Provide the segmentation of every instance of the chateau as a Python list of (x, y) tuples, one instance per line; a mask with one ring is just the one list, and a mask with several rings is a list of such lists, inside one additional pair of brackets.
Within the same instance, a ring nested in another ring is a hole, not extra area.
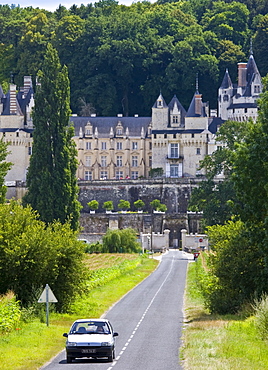
[[(227, 70), (218, 93), (218, 114), (210, 112), (208, 103), (203, 101), (197, 87), (187, 111), (176, 96), (167, 104), (161, 92), (153, 105), (151, 117), (124, 117), (120, 114), (116, 117), (98, 117), (94, 115), (87, 117), (70, 116), (70, 120), (75, 130), (74, 140), (77, 148), (79, 165), (77, 173), (78, 179), (83, 180), (118, 179), (127, 178), (133, 179), (148, 178), (150, 171), (155, 171), (167, 178), (179, 178), (186, 177), (193, 178), (204, 174), (199, 168), (200, 161), (217, 149), (215, 141), (215, 134), (223, 122), (228, 119), (243, 121), (251, 118), (256, 121), (257, 115), (257, 100), (262, 90), (261, 78), (252, 53), (247, 63), (238, 63), (238, 85), (233, 84)], [(27, 75), (24, 79), (24, 85), (18, 93), (14, 84), (10, 84), (10, 91), (6, 94), (0, 89), (0, 137), (9, 144), (9, 153), (7, 160), (14, 164), (6, 177), (6, 185), (13, 186), (19, 182), (25, 182), (30, 157), (32, 150), (32, 138), (33, 126), (30, 113), (34, 103), (34, 99), (31, 78)]]

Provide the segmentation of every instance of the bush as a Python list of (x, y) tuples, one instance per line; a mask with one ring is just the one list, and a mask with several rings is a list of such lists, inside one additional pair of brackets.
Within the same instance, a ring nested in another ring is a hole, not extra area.
[(160, 200), (156, 199), (154, 199), (151, 203), (150, 201), (150, 205), (154, 210), (158, 210), (158, 206), (159, 207), (161, 203), (160, 204)]
[(268, 296), (264, 294), (260, 300), (255, 300), (253, 307), (255, 314), (255, 325), (259, 334), (263, 340), (267, 340), (268, 338)]
[(86, 252), (84, 253), (103, 253), (103, 245), (101, 243), (97, 242), (95, 243), (89, 244), (89, 245), (87, 244), (84, 251)]
[(256, 246), (250, 242), (247, 236), (247, 231), (244, 224), (240, 221), (230, 221), (223, 225), (215, 225), (207, 228), (212, 253), (209, 254), (208, 263), (209, 270), (208, 277), (208, 283), (204, 285), (205, 297), (206, 303), (211, 312), (220, 314), (235, 313), (241, 309), (241, 307), (249, 302), (254, 292), (258, 292), (258, 282), (256, 278), (256, 271), (258, 271), (258, 267), (261, 263), (256, 256)]
[(129, 228), (121, 230), (108, 230), (106, 234), (104, 235), (103, 240), (103, 253), (137, 253), (141, 251), (140, 245), (137, 241), (136, 230)]
[(160, 200), (156, 199), (154, 199), (150, 204), (153, 209), (154, 210), (162, 212), (166, 212), (167, 211), (167, 207), (166, 205), (161, 203)]
[(103, 208), (107, 210), (108, 211), (112, 211), (114, 207), (113, 205), (113, 201), (107, 201), (103, 203)]
[(13, 291), (17, 298), (21, 303), (23, 307), (28, 307), (34, 303), (39, 297), (40, 289), (44, 289), (45, 285), (48, 283), (59, 302), (55, 305), (60, 312), (67, 309), (74, 295), (78, 292), (83, 280), (83, 266), (84, 244), (77, 240), (77, 233), (73, 232), (69, 223), (62, 225), (59, 221), (47, 226), (42, 221), (38, 220), (38, 216), (29, 206), (25, 208), (13, 200), (9, 205), (0, 205), (0, 294), (6, 294), (9, 290)]
[(160, 206), (158, 208), (159, 211), (162, 212), (166, 212), (167, 210), (167, 206), (164, 204), (160, 204)]
[(21, 312), (20, 308), (19, 301), (17, 301), (13, 292), (8, 292), (7, 294), (0, 297), (0, 332), (3, 333), (10, 332), (18, 324), (20, 320)]
[(97, 200), (93, 200), (87, 203), (87, 204), (90, 210), (97, 210), (99, 207), (99, 202)]
[(123, 209), (126, 210), (130, 208), (130, 202), (125, 200), (121, 199), (119, 203), (118, 202), (118, 207), (119, 209)]
[(145, 204), (141, 199), (140, 199), (136, 201), (132, 204), (134, 205), (135, 209), (142, 210), (144, 208)]

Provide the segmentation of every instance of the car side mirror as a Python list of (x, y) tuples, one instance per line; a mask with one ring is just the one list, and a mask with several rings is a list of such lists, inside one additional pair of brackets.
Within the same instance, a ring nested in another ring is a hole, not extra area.
[(66, 338), (69, 336), (67, 335), (69, 334), (65, 333), (64, 332), (63, 337), (67, 337)]
[(113, 335), (113, 337), (115, 337), (119, 335), (117, 332), (114, 332)]

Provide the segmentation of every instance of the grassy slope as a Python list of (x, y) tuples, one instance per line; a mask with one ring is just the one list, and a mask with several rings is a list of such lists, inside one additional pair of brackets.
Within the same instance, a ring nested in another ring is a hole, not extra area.
[(185, 310), (187, 323), (184, 330), (183, 341), (184, 345), (181, 354), (184, 369), (191, 370), (255, 370), (268, 369), (268, 350), (267, 342), (261, 340), (258, 336), (255, 327), (253, 317), (243, 318), (240, 316), (219, 316), (211, 315), (205, 310), (203, 301), (201, 295), (196, 288), (196, 278), (195, 269), (196, 263), (190, 263), (188, 268), (187, 287), (185, 294)]
[[(65, 340), (62, 334), (67, 331), (73, 321), (85, 315), (87, 317), (99, 317), (108, 310), (110, 306), (118, 300), (131, 289), (149, 275), (155, 269), (158, 264), (157, 260), (146, 258), (148, 259), (142, 259), (142, 263), (135, 269), (111, 281), (104, 286), (92, 289), (87, 299), (80, 302), (76, 308), (79, 308), (79, 314), (65, 315), (52, 313), (50, 316), (49, 328), (45, 323), (41, 323), (37, 319), (28, 324), (22, 324), (13, 332), (7, 335), (0, 336), (0, 366), (1, 370), (35, 370), (41, 367), (47, 361), (64, 348)], [(118, 255), (114, 256), (102, 255), (90, 255), (87, 261), (93, 270), (103, 266), (111, 267), (115, 264), (122, 262), (126, 259), (133, 259), (133, 255)], [(91, 258), (94, 262), (90, 263)]]

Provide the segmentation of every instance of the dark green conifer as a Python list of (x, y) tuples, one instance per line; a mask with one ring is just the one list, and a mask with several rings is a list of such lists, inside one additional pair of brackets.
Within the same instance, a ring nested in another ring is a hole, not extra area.
[(58, 220), (63, 223), (70, 219), (71, 225), (74, 230), (78, 229), (78, 222), (80, 210), (80, 204), (78, 201), (78, 187), (76, 179), (77, 155), (74, 142), (71, 140), (74, 135), (73, 128), (69, 126), (70, 106), (70, 91), (67, 67), (61, 67), (57, 52), (49, 43), (46, 53), (42, 69), (38, 74), (38, 85), (36, 90), (35, 105), (33, 112), (33, 122), (35, 128), (33, 138), (33, 151), (27, 177), (27, 185), (28, 191), (23, 200), (25, 204), (29, 204), (40, 214), (40, 219), (48, 224), (54, 220)]

